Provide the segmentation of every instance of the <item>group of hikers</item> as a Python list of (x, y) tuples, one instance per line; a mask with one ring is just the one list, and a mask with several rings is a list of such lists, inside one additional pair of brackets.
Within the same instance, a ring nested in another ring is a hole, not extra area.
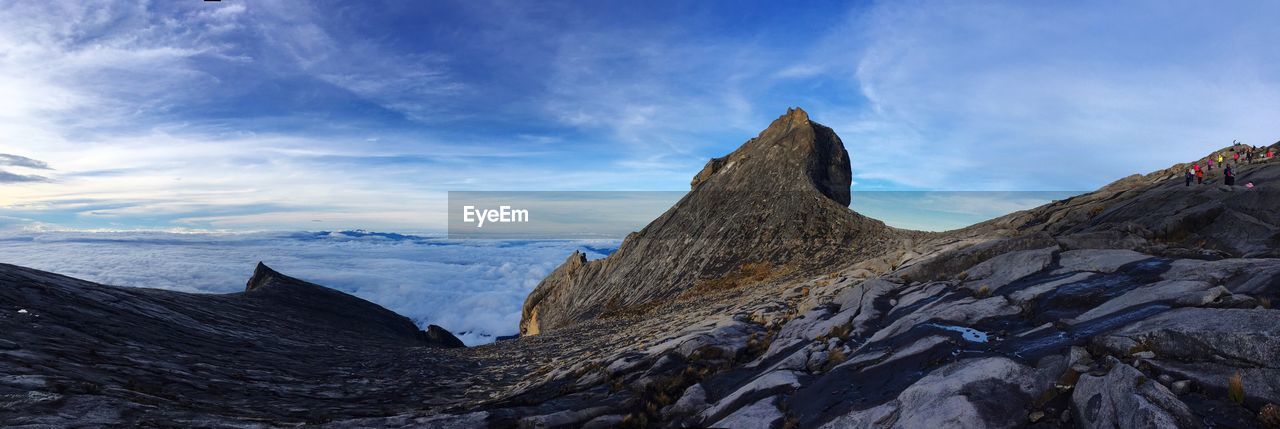
[(1211, 173), (1216, 165), (1223, 169), (1224, 184), (1228, 186), (1235, 186), (1235, 172), (1232, 166), (1237, 166), (1242, 162), (1246, 164), (1251, 164), (1255, 162), (1270, 161), (1276, 157), (1276, 147), (1261, 147), (1246, 145), (1234, 140), (1231, 148), (1210, 155), (1204, 163), (1194, 162), (1185, 174), (1186, 186), (1190, 186), (1193, 181), (1198, 184), (1202, 184), (1207, 171)]

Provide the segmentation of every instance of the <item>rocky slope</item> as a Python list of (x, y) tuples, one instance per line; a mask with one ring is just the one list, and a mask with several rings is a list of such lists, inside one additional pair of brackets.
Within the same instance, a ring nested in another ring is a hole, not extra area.
[(9, 265), (0, 265), (0, 405), (0, 419), (7, 427), (25, 424), (113, 424), (136, 417), (179, 425), (201, 425), (205, 415), (242, 416), (272, 420), (305, 420), (322, 418), (327, 413), (354, 415), (387, 412), (388, 403), (416, 400), (428, 403), (443, 400), (436, 395), (467, 366), (432, 351), (463, 346), (461, 342), (438, 326), (422, 332), (410, 320), (374, 304), (334, 290), (285, 276), (259, 264), (245, 292), (225, 295), (189, 294), (160, 290), (106, 286)]
[[(848, 166), (838, 139), (793, 110), (759, 136), (697, 175), (691, 194), (604, 261), (586, 261), (576, 254), (542, 284), (526, 306), (525, 337), (474, 348), (448, 348), (380, 310), (341, 294), (314, 294), (316, 286), (290, 279), (277, 297), (255, 297), (284, 276), (258, 273), (245, 294), (203, 296), (104, 286), (11, 266), (0, 269), (0, 421), (7, 425), (160, 425), (250, 427), (310, 423), (330, 427), (1045, 427), (1275, 427), (1280, 424), (1280, 313), (1271, 306), (1280, 296), (1280, 259), (1275, 259), (1280, 162), (1239, 166), (1239, 186), (1183, 186), (1180, 165), (1148, 175), (1125, 178), (1100, 190), (954, 231), (932, 234), (895, 230), (847, 211), (845, 196), (830, 186), (848, 178)], [(694, 214), (721, 216), (719, 221), (699, 221)], [(755, 224), (770, 241), (751, 235)]]
[(1130, 247), (1156, 253), (1184, 249), (1212, 253), (1219, 257), (1280, 257), (1280, 211), (1276, 211), (1277, 181), (1280, 177), (1280, 169), (1260, 167), (1266, 163), (1236, 166), (1236, 187), (1223, 185), (1222, 168), (1209, 172), (1203, 185), (1186, 186), (1183, 175), (1192, 164), (1181, 164), (1145, 175), (1133, 175), (1110, 184), (1097, 191), (977, 225), (971, 229), (1001, 228), (1014, 230), (1018, 233), (1045, 232), (1074, 247)]

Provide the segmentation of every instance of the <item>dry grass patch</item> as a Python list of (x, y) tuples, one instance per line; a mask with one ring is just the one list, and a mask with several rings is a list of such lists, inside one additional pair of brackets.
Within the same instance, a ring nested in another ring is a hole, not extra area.
[(1154, 353), (1155, 347), (1150, 338), (1139, 338), (1135, 345), (1131, 346), (1128, 351), (1128, 355), (1132, 356), (1133, 355), (1146, 351), (1153, 351)]
[[(670, 376), (660, 378), (649, 384), (641, 390), (635, 391), (637, 400), (618, 427), (629, 428), (640, 428), (651, 427), (650, 423), (654, 423), (664, 420), (660, 410), (677, 401), (689, 387), (701, 382), (724, 367), (722, 363), (712, 367), (708, 362), (695, 360), (692, 356), (683, 370)], [(694, 353), (702, 357), (723, 355), (716, 348), (704, 348)]]
[(827, 356), (827, 359), (823, 366), (823, 370), (826, 371), (845, 361), (848, 357), (842, 347), (830, 350)]
[(845, 324), (832, 327), (828, 334), (828, 338), (839, 338), (842, 340), (847, 340), (852, 330), (852, 325), (848, 324)]
[(628, 306), (623, 304), (615, 297), (605, 304), (602, 308), (599, 318), (604, 319), (616, 318), (637, 317), (648, 315), (658, 309), (667, 306), (673, 302), (670, 300), (657, 300)]
[(771, 344), (774, 335), (770, 332), (766, 333), (760, 333), (752, 334), (748, 340), (745, 355), (749, 357), (753, 357), (758, 356), (767, 351)]
[(1057, 382), (1056, 387), (1065, 390), (1073, 388), (1077, 383), (1081, 374), (1072, 369), (1068, 368), (1059, 379)]
[(989, 285), (983, 284), (974, 293), (976, 297), (981, 298), (988, 298), (991, 294), (991, 290)]
[(1095, 217), (1100, 214), (1106, 209), (1106, 205), (1098, 205), (1091, 208), (1087, 214), (1091, 217)]
[(788, 266), (775, 266), (767, 262), (748, 262), (741, 265), (736, 269), (718, 278), (697, 280), (692, 287), (681, 293), (680, 298), (692, 298), (734, 289), (744, 286), (759, 284), (779, 277), (794, 271), (794, 267)]
[(725, 353), (721, 348), (710, 346), (704, 346), (692, 352), (687, 358), (691, 361), (702, 361), (726, 358)]
[(832, 338), (838, 338), (842, 340), (848, 340), (852, 331), (852, 324), (840, 325), (832, 326), (827, 333), (822, 334), (815, 338), (815, 341), (821, 342), (825, 342)]
[(1228, 399), (1238, 404), (1243, 404), (1245, 399), (1245, 394), (1243, 384), (1242, 375), (1238, 372), (1229, 378), (1228, 383)]
[(649, 427), (649, 421), (647, 415), (640, 413), (634, 413), (624, 416), (618, 427), (623, 428), (645, 428)]

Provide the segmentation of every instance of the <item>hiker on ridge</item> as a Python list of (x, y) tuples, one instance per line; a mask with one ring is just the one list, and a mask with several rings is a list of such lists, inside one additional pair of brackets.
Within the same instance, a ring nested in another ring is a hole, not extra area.
[(1227, 166), (1224, 170), (1224, 181), (1227, 186), (1233, 186), (1235, 180), (1234, 173), (1231, 167)]
[(1195, 172), (1197, 184), (1202, 184), (1203, 182), (1204, 174), (1204, 170), (1199, 168), (1198, 164)]
[(1185, 186), (1189, 187), (1192, 182), (1194, 177), (1194, 172), (1193, 174), (1194, 169), (1188, 169), (1185, 174)]

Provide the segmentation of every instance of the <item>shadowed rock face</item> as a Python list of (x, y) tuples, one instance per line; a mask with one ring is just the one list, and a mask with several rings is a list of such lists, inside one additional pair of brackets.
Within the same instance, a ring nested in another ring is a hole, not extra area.
[[(327, 415), (348, 416), (387, 411), (387, 401), (420, 401), (427, 404), (447, 397), (433, 378), (460, 373), (459, 363), (442, 361), (437, 353), (409, 358), (418, 351), (462, 346), (461, 342), (440, 328), (421, 331), (407, 318), (357, 297), (283, 275), (260, 263), (243, 293), (215, 295), (102, 285), (0, 263), (0, 337), (7, 346), (0, 348), (0, 400), (15, 405), (0, 409), (0, 425), (39, 424), (129, 425), (138, 421), (201, 426), (191, 415), (255, 416), (275, 421), (324, 421)], [(38, 387), (40, 395), (24, 393)]]
[(242, 296), (255, 304), (275, 309), (279, 317), (288, 317), (307, 323), (311, 329), (352, 335), (382, 337), (390, 340), (416, 342), (451, 347), (463, 347), (461, 341), (442, 328), (432, 325), (424, 333), (411, 320), (378, 305), (332, 289), (293, 278), (279, 273), (259, 262)]
[(560, 328), (606, 313), (672, 298), (702, 282), (732, 275), (745, 264), (756, 264), (757, 271), (792, 272), (839, 265), (884, 252), (902, 233), (849, 210), (851, 173), (849, 157), (835, 131), (811, 121), (805, 111), (795, 108), (777, 119), (758, 135), (727, 156), (711, 160), (692, 180), (690, 193), (653, 222), (624, 241), (619, 250), (603, 260), (586, 262), (582, 254), (575, 254), (537, 287), (524, 304), (520, 333), (530, 335)]

